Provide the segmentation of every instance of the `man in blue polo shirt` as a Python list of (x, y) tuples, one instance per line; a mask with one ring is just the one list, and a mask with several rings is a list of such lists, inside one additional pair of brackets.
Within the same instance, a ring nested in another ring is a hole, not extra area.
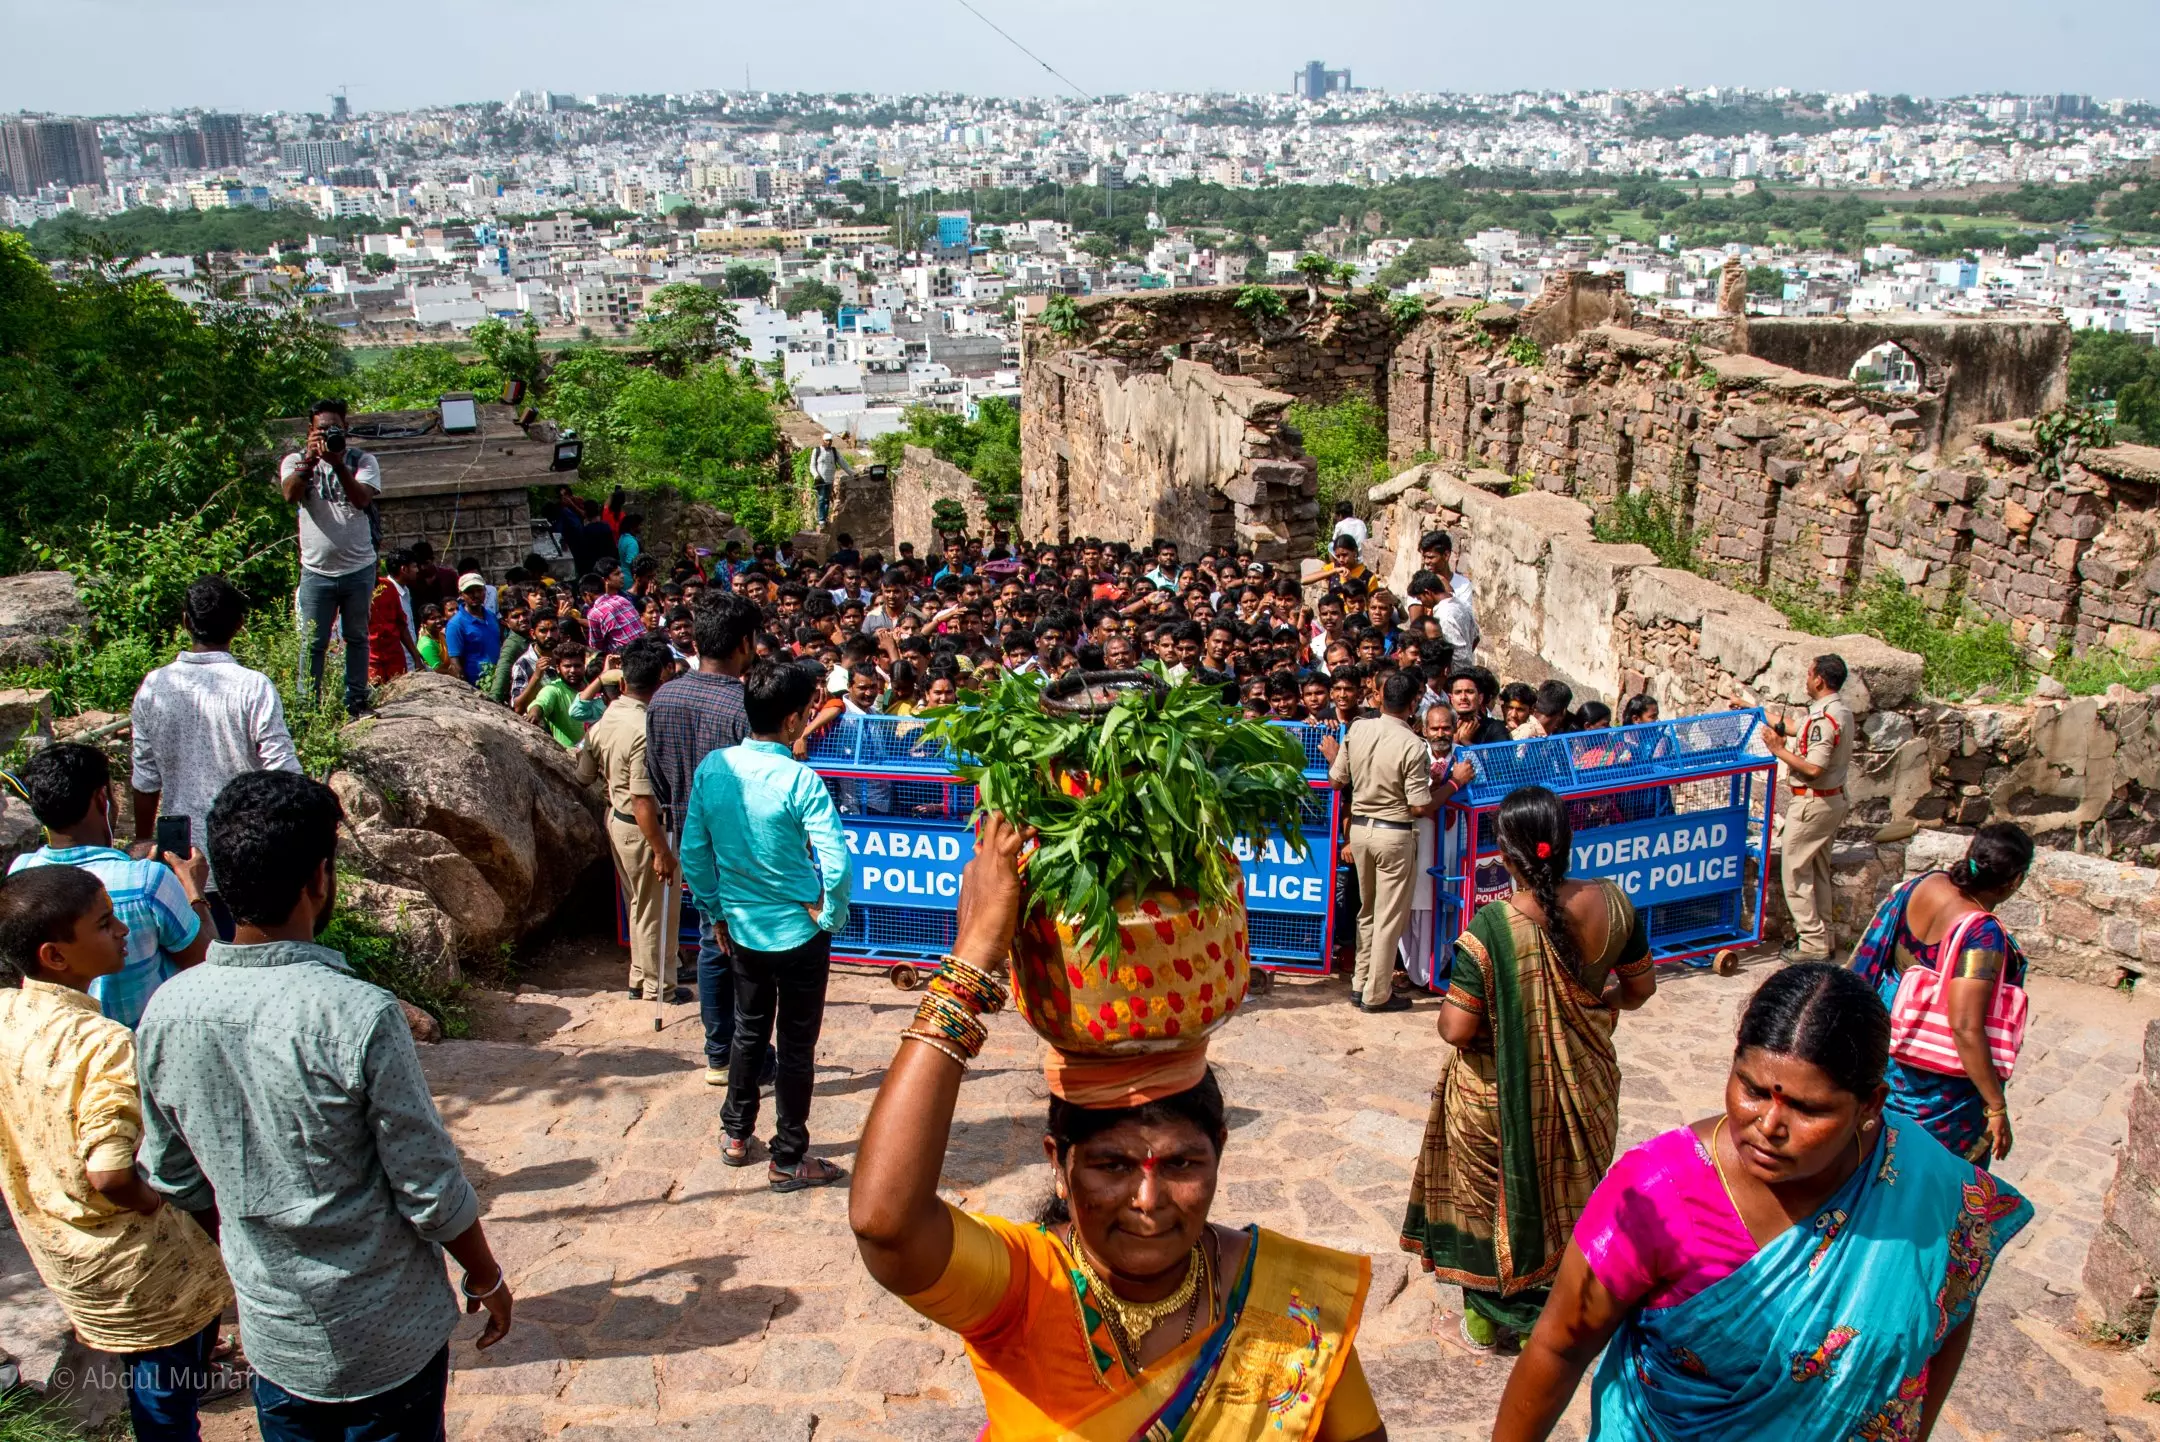
[(477, 686), (483, 669), (496, 661), (500, 653), (502, 637), (501, 625), (495, 614), (486, 609), (487, 589), (485, 578), (477, 573), (467, 573), (457, 580), (462, 604), (444, 626), (445, 647), (468, 684)]
[(76, 866), (96, 876), (111, 897), (115, 912), (128, 931), (127, 961), (121, 971), (91, 981), (89, 993), (107, 1019), (134, 1028), (151, 996), (164, 981), (202, 960), (214, 935), (204, 894), (209, 869), (199, 844), (186, 857), (140, 860), (113, 846), (110, 767), (102, 752), (84, 744), (60, 743), (38, 752), (21, 774), (35, 816), (48, 830), (48, 844), (15, 860), (9, 872), (50, 865)]

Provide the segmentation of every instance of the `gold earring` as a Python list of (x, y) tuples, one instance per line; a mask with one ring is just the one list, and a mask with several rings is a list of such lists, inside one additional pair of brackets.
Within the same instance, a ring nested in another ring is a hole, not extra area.
[(1869, 1119), (1861, 1124), (1861, 1129), (1863, 1132), (1872, 1133), (1878, 1125), (1877, 1121), (1873, 1119)]

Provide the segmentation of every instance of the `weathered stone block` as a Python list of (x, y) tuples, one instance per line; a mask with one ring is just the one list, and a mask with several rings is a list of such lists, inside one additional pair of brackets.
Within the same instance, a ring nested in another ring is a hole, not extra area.
[(2119, 1229), (2104, 1223), (2088, 1250), (2082, 1276), (2084, 1291), (2081, 1307), (2089, 1317), (2129, 1336), (2142, 1337), (2151, 1326), (2156, 1298), (2160, 1298), (2160, 1287), (2139, 1249)]

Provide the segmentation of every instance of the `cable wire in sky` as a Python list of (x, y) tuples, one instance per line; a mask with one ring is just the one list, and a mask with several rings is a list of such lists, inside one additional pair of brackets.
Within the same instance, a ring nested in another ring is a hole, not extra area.
[(959, 5), (991, 28), (1053, 76), (1069, 87), (1084, 101), (1094, 98), (985, 15), (967, 0), (955, 0)]

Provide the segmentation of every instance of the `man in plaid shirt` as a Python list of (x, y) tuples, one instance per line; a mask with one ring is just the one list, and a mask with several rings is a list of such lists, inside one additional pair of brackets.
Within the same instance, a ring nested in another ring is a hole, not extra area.
[(594, 652), (603, 656), (618, 656), (627, 645), (646, 633), (636, 605), (621, 593), (624, 576), (621, 566), (609, 563), (600, 573), (604, 593), (589, 606), (586, 619), (588, 645)]
[[(693, 780), (700, 763), (714, 750), (736, 745), (749, 733), (742, 678), (755, 656), (753, 639), (763, 620), (757, 607), (738, 594), (711, 592), (699, 596), (692, 620), (699, 667), (659, 687), (646, 707), (646, 767), (671, 845), (679, 854)], [(727, 1085), (734, 1028), (734, 978), (724, 935), (716, 933), (712, 918), (701, 916), (696, 970), (709, 1085)]]
[(209, 871), (200, 846), (184, 857), (142, 861), (113, 846), (110, 767), (102, 752), (84, 744), (62, 743), (43, 748), (24, 768), (22, 779), (36, 817), (48, 830), (48, 845), (16, 858), (9, 873), (45, 866), (75, 866), (92, 874), (103, 884), (128, 935), (126, 963), (120, 971), (94, 979), (87, 990), (105, 1018), (133, 1029), (151, 996), (162, 983), (203, 959), (214, 933), (204, 893)]

